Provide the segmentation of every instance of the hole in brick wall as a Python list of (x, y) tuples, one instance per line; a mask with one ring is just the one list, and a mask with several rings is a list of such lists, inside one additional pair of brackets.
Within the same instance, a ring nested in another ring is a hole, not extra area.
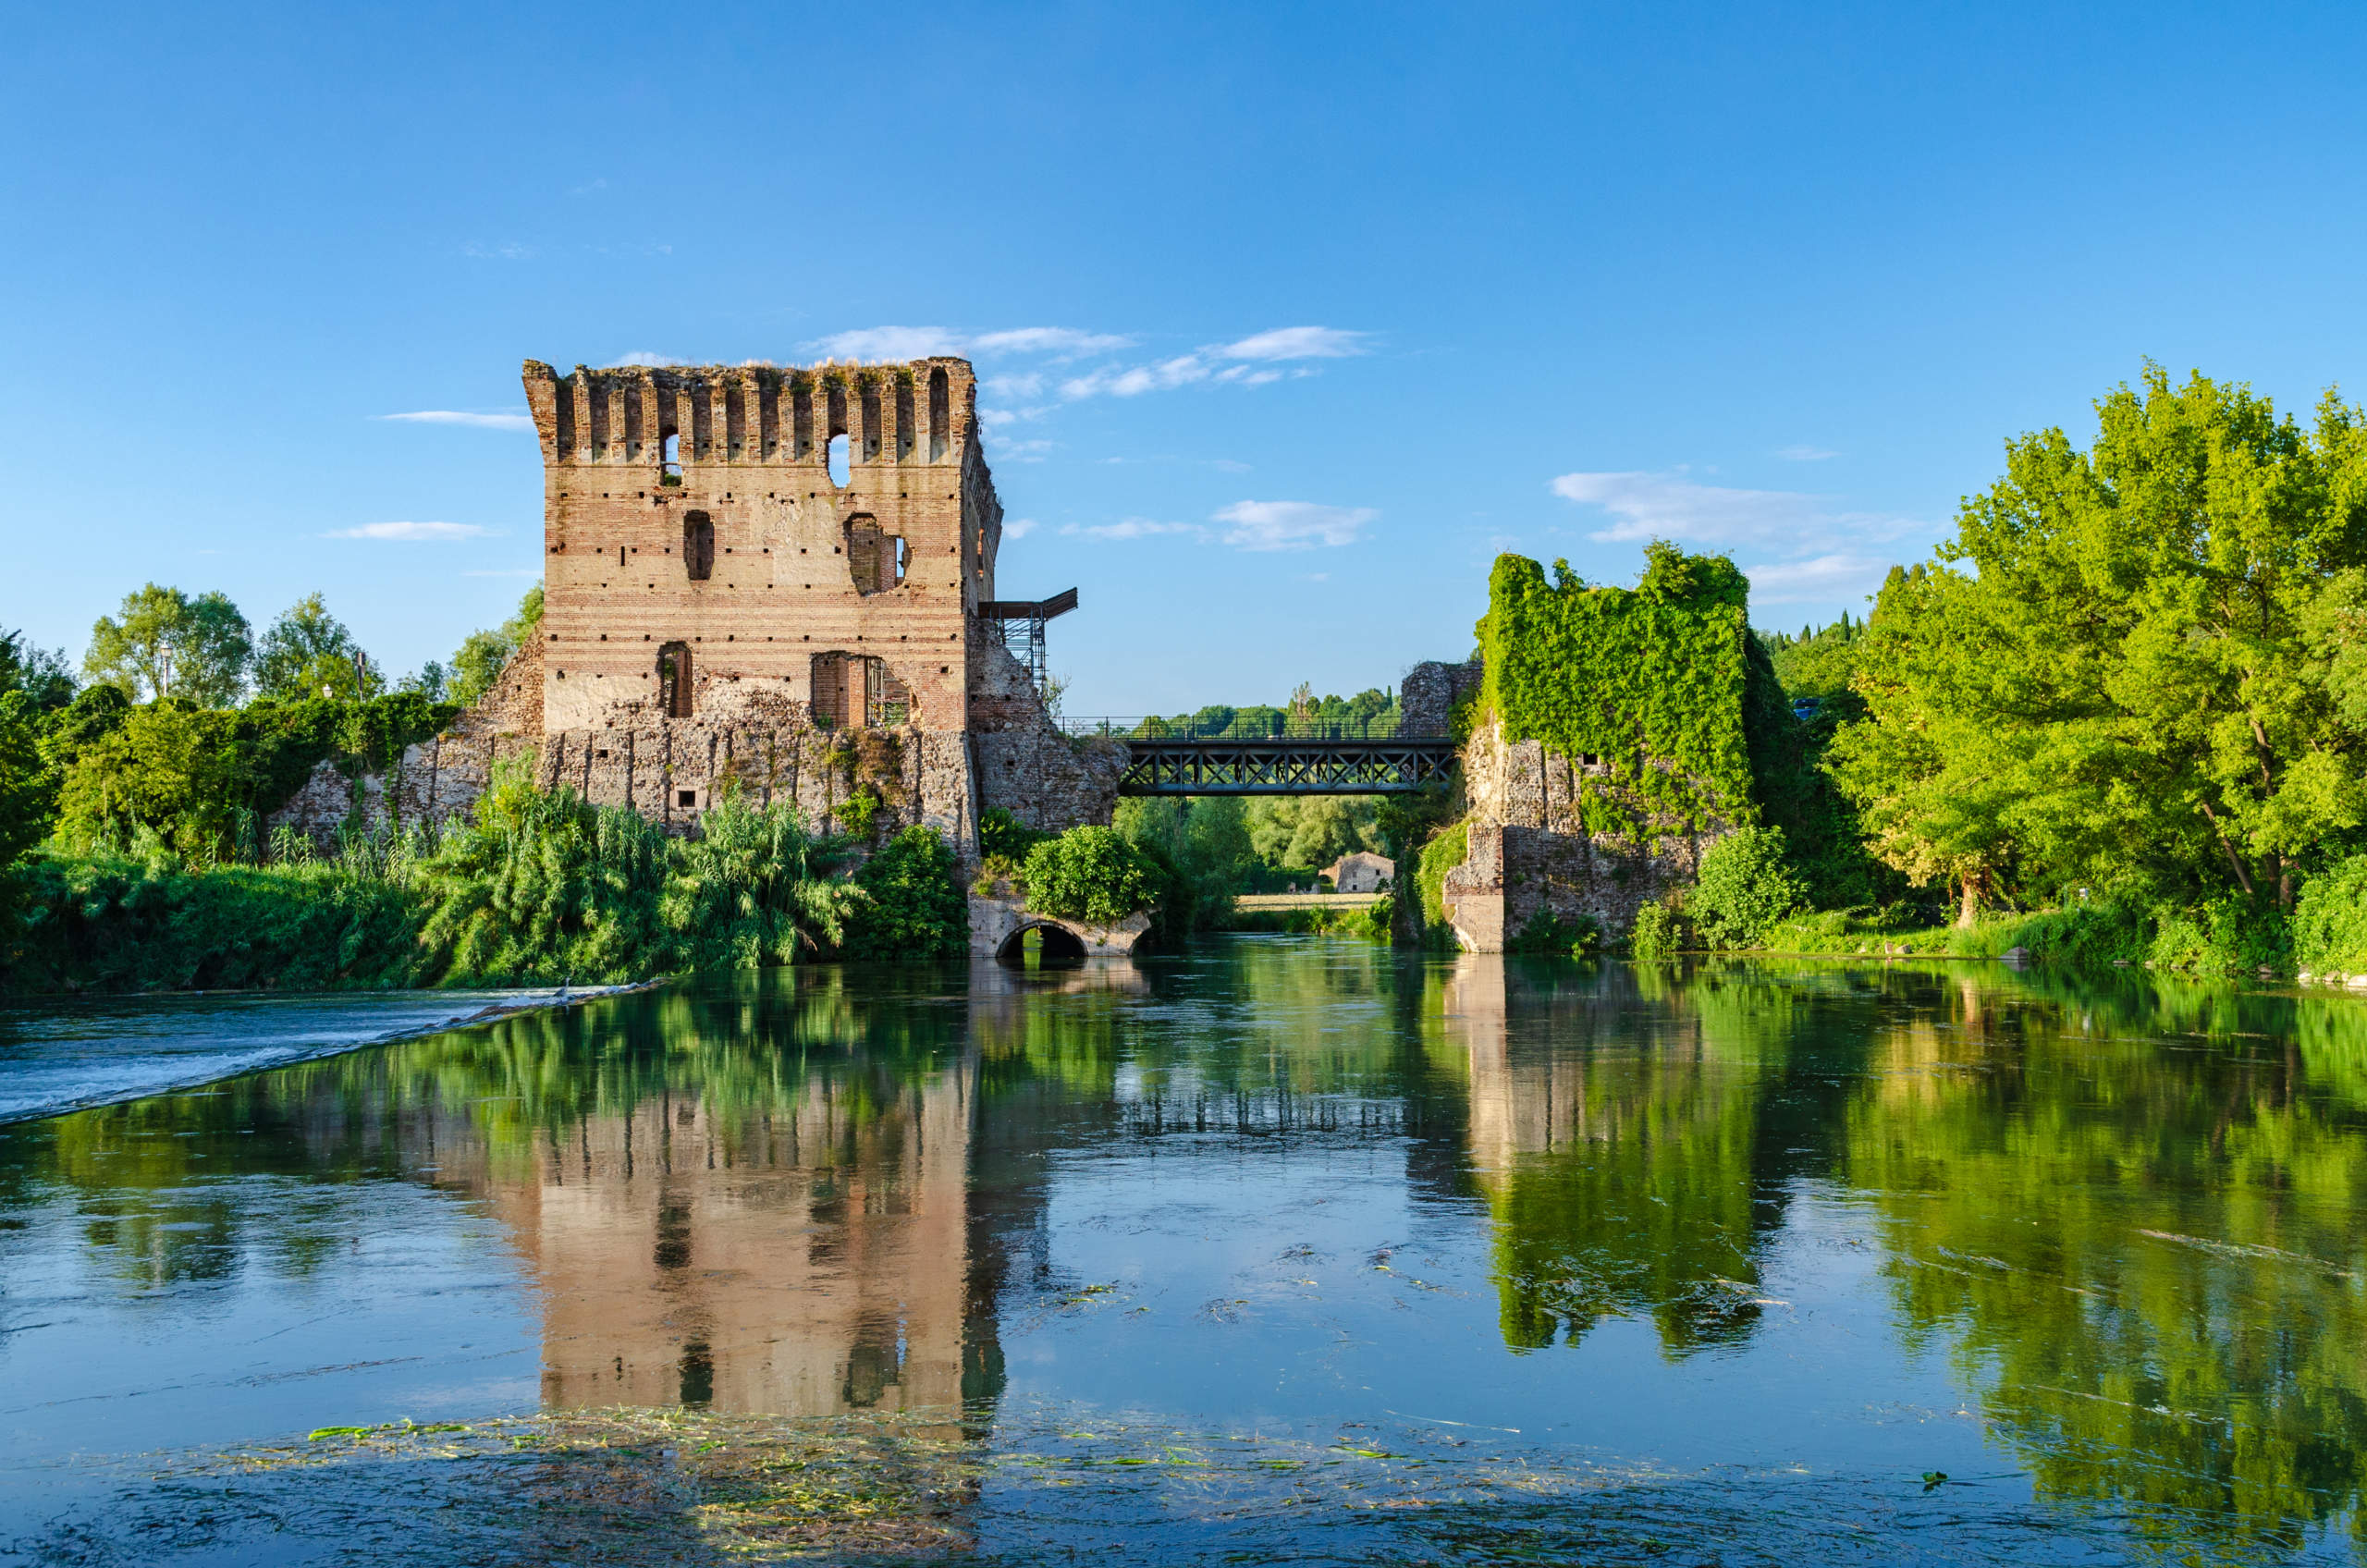
[(946, 369), (939, 367), (931, 372), (929, 382), (929, 461), (944, 459), (949, 448), (950, 406), (950, 379)]
[(688, 578), (693, 581), (706, 581), (711, 578), (715, 554), (715, 531), (711, 518), (704, 511), (694, 510), (684, 514), (684, 557)]
[(671, 717), (690, 717), (693, 712), (692, 656), (690, 648), (683, 643), (674, 642), (663, 645), (658, 654), (659, 704), (661, 712)]
[(687, 809), (696, 805), (696, 792), (693, 790), (678, 790), (677, 805)]
[(661, 483), (680, 484), (683, 473), (681, 459), (681, 438), (677, 431), (668, 428), (663, 435), (661, 441)]
[(834, 484), (843, 487), (849, 484), (851, 478), (849, 437), (842, 433), (832, 436), (828, 444), (827, 464), (829, 475)]

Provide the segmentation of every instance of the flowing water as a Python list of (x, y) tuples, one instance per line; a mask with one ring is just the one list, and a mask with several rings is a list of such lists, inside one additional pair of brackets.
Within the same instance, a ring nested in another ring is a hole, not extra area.
[(1178, 956), (1027, 976), (992, 968), (816, 969), (719, 978), (409, 1040), (0, 1130), (0, 1562), (104, 1563), (889, 1562), (2358, 1562), (2367, 1438), (2367, 1003), (2128, 977), (2103, 986), (1994, 969), (1733, 962), (1681, 971), (1473, 957), (1413, 961), (1346, 940), (1236, 937)]

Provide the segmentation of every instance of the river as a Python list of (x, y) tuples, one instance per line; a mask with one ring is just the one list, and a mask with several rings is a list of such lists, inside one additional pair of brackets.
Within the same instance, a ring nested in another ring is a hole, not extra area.
[(712, 978), (288, 1064), (174, 1093), (0, 1127), (0, 1562), (741, 1562), (802, 1551), (827, 1561), (1922, 1562), (2357, 1562), (2367, 1556), (2367, 1003), (2127, 974), (2093, 984), (1987, 966), (1709, 961), (1683, 970), (1469, 956), (1413, 961), (1348, 939), (1235, 937), (1171, 956), (1029, 975), (982, 967), (823, 967)]

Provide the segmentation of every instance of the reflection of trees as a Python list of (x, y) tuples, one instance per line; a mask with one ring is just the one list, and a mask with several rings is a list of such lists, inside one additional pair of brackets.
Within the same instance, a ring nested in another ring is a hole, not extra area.
[(2023, 1453), (2043, 1492), (2064, 1499), (2143, 1502), (2144, 1527), (2204, 1537), (2204, 1550), (2246, 1552), (2297, 1544), (2300, 1525), (2357, 1514), (2367, 1467), (2367, 1394), (2358, 1359), (2367, 1323), (2357, 1217), (2367, 1190), (2366, 1011), (2349, 998), (2261, 998), (2136, 976), (2104, 987), (2001, 977), (1947, 986), (1932, 1011), (1881, 1032), (1871, 1077), (1846, 1116), (1846, 1175), (1881, 1206), (1894, 1291), (1913, 1336), (1944, 1335), (1993, 1426)]

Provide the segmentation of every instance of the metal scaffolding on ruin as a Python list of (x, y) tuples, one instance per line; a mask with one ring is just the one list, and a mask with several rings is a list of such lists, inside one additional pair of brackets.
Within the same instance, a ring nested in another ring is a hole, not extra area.
[(1045, 626), (1049, 620), (1078, 607), (1078, 592), (1074, 587), (1047, 599), (1036, 601), (992, 600), (980, 602), (976, 613), (986, 622), (997, 643), (1021, 657), (1039, 695), (1047, 694), (1048, 673)]

